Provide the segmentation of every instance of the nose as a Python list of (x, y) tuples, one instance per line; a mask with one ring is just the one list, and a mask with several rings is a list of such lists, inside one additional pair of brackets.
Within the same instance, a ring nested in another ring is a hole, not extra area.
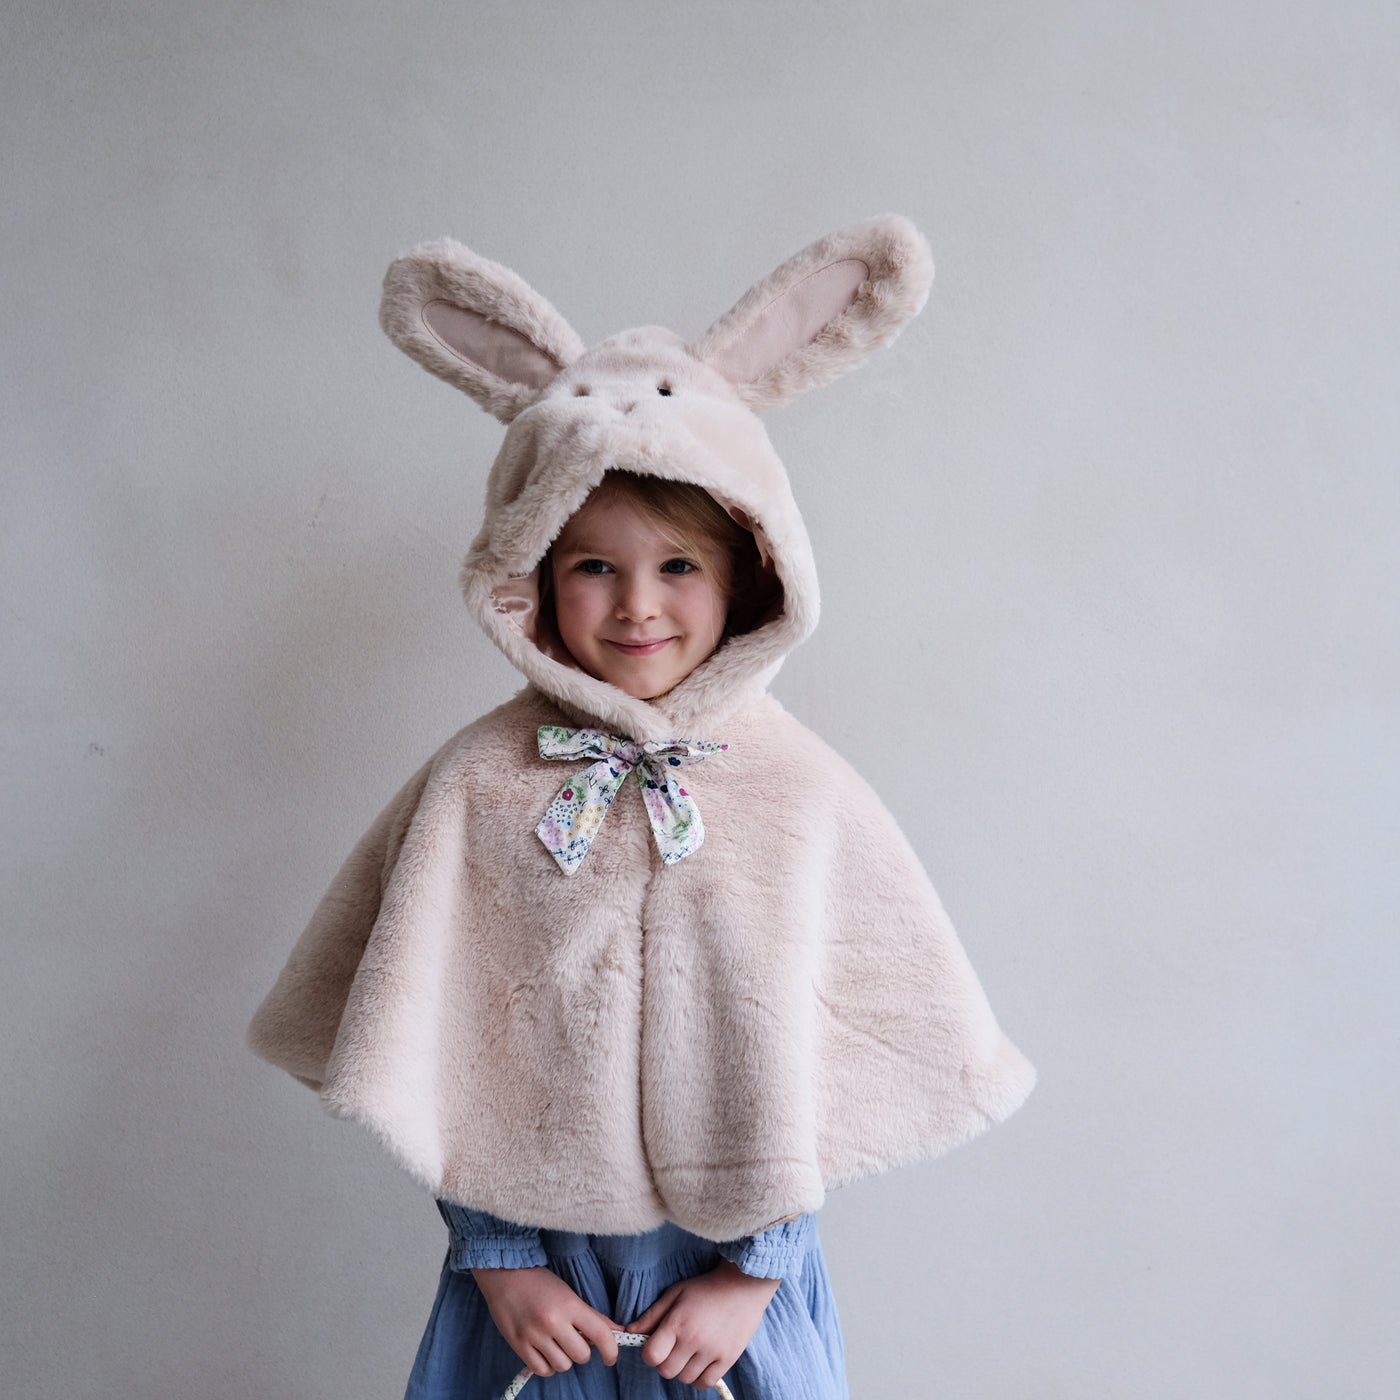
[(643, 622), (654, 618), (660, 613), (658, 591), (649, 578), (635, 574), (620, 577), (614, 603), (615, 612), (620, 620)]

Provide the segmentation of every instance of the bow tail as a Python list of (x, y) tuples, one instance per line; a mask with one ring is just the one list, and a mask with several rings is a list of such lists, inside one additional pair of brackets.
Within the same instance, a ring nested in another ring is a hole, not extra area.
[(572, 875), (586, 855), (601, 822), (616, 796), (626, 775), (626, 769), (618, 770), (606, 758), (580, 771), (561, 788), (535, 829), (536, 834), (566, 875)]
[(664, 863), (673, 865), (698, 849), (705, 839), (705, 831), (698, 807), (671, 775), (648, 759), (636, 771), (657, 846)]

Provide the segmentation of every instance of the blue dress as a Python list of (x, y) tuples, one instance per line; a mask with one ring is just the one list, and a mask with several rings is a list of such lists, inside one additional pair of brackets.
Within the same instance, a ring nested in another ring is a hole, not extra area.
[[(498, 1400), (522, 1365), (496, 1327), (469, 1269), (548, 1266), (594, 1308), (623, 1325), (638, 1317), (671, 1283), (709, 1271), (725, 1257), (749, 1275), (783, 1279), (747, 1349), (724, 1377), (736, 1400), (849, 1400), (840, 1330), (814, 1217), (810, 1214), (739, 1240), (715, 1244), (669, 1223), (641, 1235), (591, 1235), (529, 1228), (441, 1201), (438, 1205), (449, 1228), (450, 1246), (431, 1313), (408, 1384), (405, 1400)], [(532, 1377), (520, 1400), (691, 1400), (706, 1393), (675, 1380), (667, 1381), (642, 1360), (640, 1349), (622, 1348), (616, 1367), (606, 1367), (598, 1356), (550, 1377)]]

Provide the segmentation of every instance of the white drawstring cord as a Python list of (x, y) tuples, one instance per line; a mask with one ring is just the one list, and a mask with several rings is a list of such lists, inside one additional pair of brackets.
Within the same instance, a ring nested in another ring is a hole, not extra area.
[[(641, 1347), (648, 1341), (651, 1334), (627, 1332), (614, 1329), (613, 1334), (620, 1347)], [(502, 1400), (514, 1400), (534, 1373), (528, 1368), (523, 1368), (513, 1379), (503, 1394)], [(720, 1400), (733, 1400), (732, 1394), (722, 1379), (716, 1383), (714, 1389)]]

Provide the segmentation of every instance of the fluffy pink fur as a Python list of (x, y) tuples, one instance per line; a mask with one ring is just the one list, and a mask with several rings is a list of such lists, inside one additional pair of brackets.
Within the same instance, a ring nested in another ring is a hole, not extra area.
[(685, 771), (707, 827), (705, 845), (674, 867), (661, 867), (638, 791), (628, 782), (575, 876), (565, 878), (531, 829), (570, 771), (537, 755), (537, 726), (565, 721), (558, 707), (532, 688), (460, 733), (396, 798), (338, 876), (250, 1032), (255, 1050), (320, 1088), (326, 1104), (371, 1126), (430, 1189), (466, 1204), (540, 1226), (615, 1234), (648, 1229), (668, 1218), (708, 1238), (730, 1239), (821, 1204), (828, 1188), (945, 1150), (1009, 1114), (1030, 1089), (1034, 1072), (1001, 1034), (946, 916), (910, 848), (862, 779), (767, 695), (751, 702), (722, 729), (729, 751)]
[[(819, 1206), (827, 1189), (946, 1149), (1013, 1111), (1033, 1085), (1033, 1070), (1001, 1033), (933, 889), (906, 841), (863, 780), (765, 693), (785, 654), (815, 627), (819, 600), (810, 547), (784, 471), (754, 411), (851, 367), (920, 308), (931, 271), (926, 245), (905, 221), (887, 217), (837, 233), (799, 254), (757, 285), (693, 347), (654, 327), (623, 333), (586, 352), (552, 307), (511, 273), (455, 244), (427, 245), (389, 270), (383, 321), (398, 345), (511, 424), (488, 483), (485, 521), (462, 569), (466, 600), (488, 633), (533, 684), (451, 740), (386, 809), (341, 870), (249, 1030), (254, 1050), (319, 1090), (328, 1107), (367, 1123), (434, 1192), (521, 1222), (589, 1232), (637, 1232), (669, 1219), (712, 1239), (732, 1238)], [(531, 575), (555, 535), (609, 468), (616, 468), (698, 483), (753, 526), (784, 587), (783, 610), (753, 633), (732, 638), (665, 697), (643, 702), (547, 654), (531, 640)], [(636, 738), (718, 739), (730, 748), (685, 772), (708, 833), (702, 847), (672, 867), (661, 865), (635, 782), (625, 785), (577, 873), (565, 877), (532, 830), (572, 769), (538, 757), (540, 724), (583, 724)], [(470, 316), (456, 350), (424, 327), (422, 306), (449, 297)], [(534, 360), (480, 328), (490, 322), (527, 339)], [(758, 366), (751, 382), (733, 384), (716, 365)], [(497, 370), (524, 363), (533, 383), (506, 380)], [(740, 355), (725, 350), (758, 326)]]
[(464, 391), (504, 423), (509, 423), (535, 396), (538, 386), (516, 383), (453, 350), (424, 321), (424, 309), (442, 301), (515, 333), (558, 368), (567, 366), (585, 350), (582, 341), (551, 304), (508, 269), (477, 254), (451, 239), (421, 245), (394, 262), (385, 275), (380, 312), (381, 327), (401, 349), (425, 368)]
[(807, 247), (754, 286), (689, 349), (697, 359), (708, 362), (746, 334), (792, 290), (821, 270), (850, 259), (865, 262), (869, 275), (848, 307), (838, 307), (823, 329), (810, 340), (790, 345), (788, 353), (773, 360), (759, 375), (736, 386), (742, 400), (757, 413), (780, 405), (802, 391), (827, 383), (863, 360), (873, 349), (889, 343), (926, 302), (933, 275), (933, 261), (927, 242), (908, 220), (891, 214), (841, 230)]

